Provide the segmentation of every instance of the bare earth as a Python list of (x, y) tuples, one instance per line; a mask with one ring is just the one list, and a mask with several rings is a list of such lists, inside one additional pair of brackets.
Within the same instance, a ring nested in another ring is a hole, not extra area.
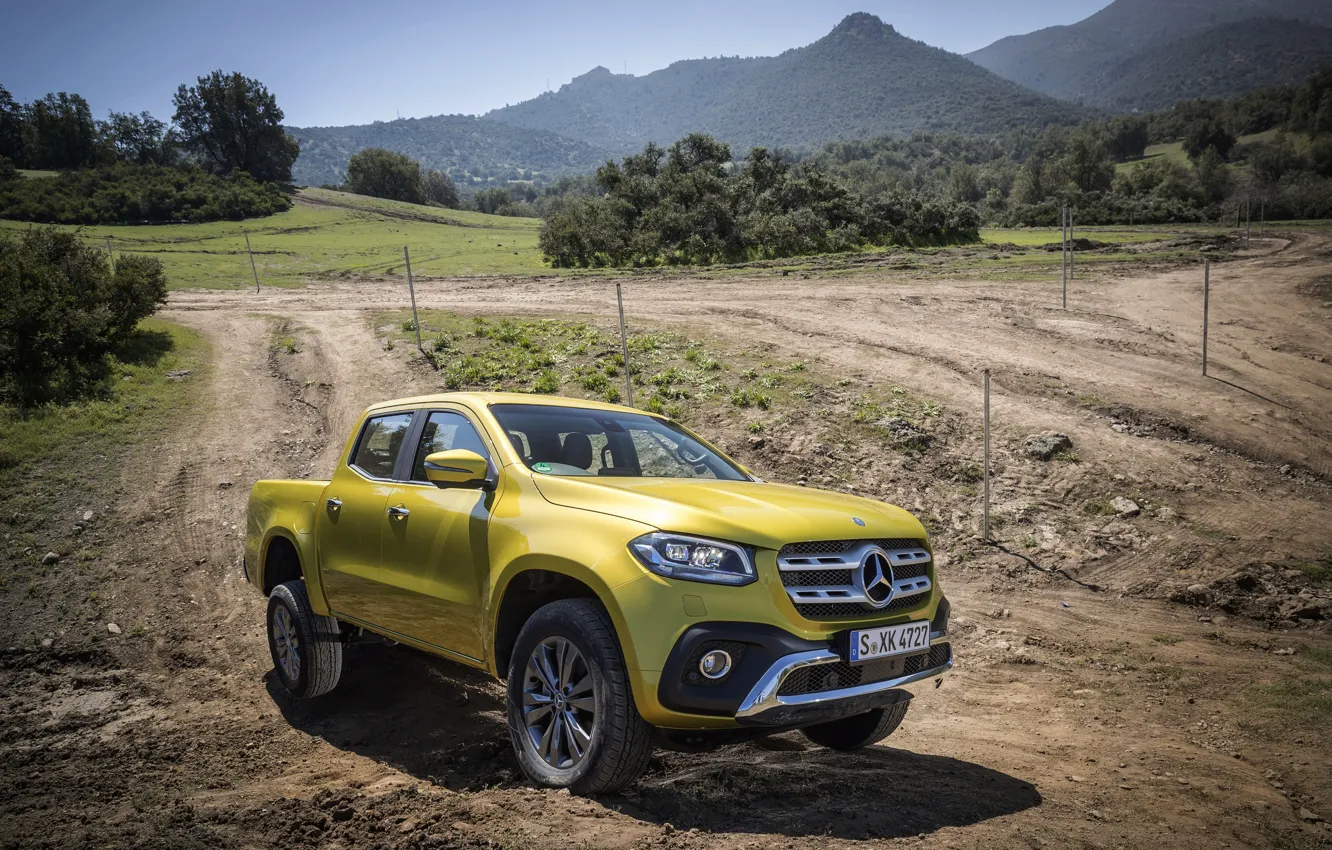
[[(255, 293), (175, 292), (164, 316), (203, 332), (215, 355), (198, 413), (169, 443), (144, 448), (122, 472), (124, 538), (113, 542), (134, 564), (112, 586), (118, 623), (148, 623), (150, 637), (73, 653), (8, 650), (2, 667), (0, 846), (837, 847), (891, 839), (942, 847), (1324, 846), (1332, 842), (1332, 741), (1328, 728), (1331, 593), (1294, 569), (1332, 553), (1332, 235), (1320, 231), (1270, 239), (1212, 269), (1212, 378), (1200, 376), (1202, 269), (1077, 280), (1062, 311), (1057, 284), (913, 279), (881, 271), (806, 280), (801, 275), (625, 280), (630, 323), (660, 323), (813, 362), (865, 384), (901, 385), (941, 403), (963, 425), (942, 450), (948, 458), (980, 459), (981, 370), (992, 370), (1000, 540), (1055, 575), (978, 542), (979, 502), (889, 458), (862, 457), (856, 488), (931, 516), (956, 619), (958, 667), (938, 691), (924, 684), (903, 727), (883, 745), (852, 756), (817, 750), (796, 734), (706, 755), (661, 754), (637, 790), (605, 799), (581, 799), (524, 785), (507, 747), (499, 685), (480, 675), (396, 646), (356, 645), (341, 688), (312, 704), (292, 704), (270, 679), (261, 598), (242, 582), (239, 566), (246, 492), (259, 477), (327, 476), (357, 413), (370, 402), (439, 388), (435, 374), (382, 347), (369, 317), (408, 306), (405, 285), (386, 279)], [(614, 316), (614, 285), (603, 280), (418, 280), (420, 306), (479, 313)], [(760, 473), (779, 479), (809, 458), (800, 440), (769, 433), (762, 445), (722, 435)], [(1070, 435), (1079, 463), (1040, 463), (1022, 455), (1022, 438), (1049, 430)], [(1143, 502), (1138, 517), (1089, 514), (1083, 503), (1122, 496)], [(303, 353), (284, 359), (270, 352), (275, 325), (301, 337)]]

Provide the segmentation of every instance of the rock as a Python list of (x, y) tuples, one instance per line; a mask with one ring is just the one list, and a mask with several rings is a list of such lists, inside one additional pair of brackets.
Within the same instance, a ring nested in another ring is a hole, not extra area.
[(115, 623), (107, 623), (106, 627), (108, 632), (113, 635), (120, 635), (122, 631), (121, 627)]
[(1024, 449), (1027, 454), (1043, 461), (1048, 461), (1061, 452), (1070, 450), (1073, 445), (1069, 437), (1063, 433), (1051, 433), (1028, 436), (1024, 441)]
[(1169, 597), (1171, 601), (1181, 604), (1198, 606), (1210, 604), (1213, 599), (1213, 591), (1205, 585), (1199, 584), (1193, 584), (1185, 588), (1172, 593)]
[(184, 370), (178, 370), (167, 373), (166, 378), (173, 380), (180, 380), (191, 375), (191, 370), (186, 369)]
[(53, 646), (54, 640), (55, 639), (47, 637), (49, 638), (44, 638), (41, 642), (41, 646), (44, 648), (49, 648)]
[(1161, 521), (1173, 521), (1178, 519), (1178, 513), (1172, 509), (1167, 507), (1160, 507), (1154, 512), (1154, 516)]
[(355, 813), (353, 809), (347, 806), (343, 806), (334, 810), (331, 814), (333, 822), (344, 822), (352, 819)]
[(898, 417), (889, 417), (876, 422), (877, 426), (887, 431), (894, 442), (902, 448), (927, 449), (933, 441), (933, 437), (918, 426), (905, 419)]
[(52, 565), (58, 563), (60, 559), (60, 555), (55, 552), (48, 552), (42, 557), (41, 562), (44, 565)]
[(1127, 498), (1120, 496), (1113, 499), (1110, 504), (1112, 508), (1116, 511), (1117, 516), (1126, 518), (1137, 516), (1141, 513), (1141, 508), (1137, 503)]
[(1319, 815), (1306, 808), (1301, 808), (1299, 811), (1299, 815), (1302, 820), (1313, 823), (1322, 822), (1323, 818)]
[(83, 523), (89, 523), (93, 521), (95, 517), (95, 513), (91, 510), (83, 511), (82, 518)]
[(763, 448), (766, 442), (764, 438), (760, 436), (755, 435), (748, 438), (748, 443), (751, 448), (755, 449), (759, 449)]
[(667, 822), (668, 823), (663, 824), (663, 833), (668, 835), (675, 832), (675, 827), (671, 823)]
[(1273, 653), (1274, 655), (1285, 656), (1290, 656), (1295, 654), (1295, 648), (1287, 647), (1274, 650)]
[(228, 489), (234, 486), (233, 482), (229, 480), (223, 480), (218, 482), (218, 489)]

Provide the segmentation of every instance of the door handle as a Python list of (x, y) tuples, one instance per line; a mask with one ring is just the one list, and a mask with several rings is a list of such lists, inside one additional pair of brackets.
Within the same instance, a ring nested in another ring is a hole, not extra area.
[(326, 501), (326, 505), (329, 509), (336, 510), (340, 509), (343, 503), (341, 499), (335, 498), (328, 498)]
[(398, 507), (396, 506), (387, 508), (387, 513), (389, 517), (402, 519), (401, 518), (409, 517), (410, 511), (403, 507)]

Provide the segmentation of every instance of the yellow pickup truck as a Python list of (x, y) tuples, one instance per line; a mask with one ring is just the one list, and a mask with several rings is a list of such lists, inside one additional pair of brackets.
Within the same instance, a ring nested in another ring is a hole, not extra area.
[(845, 751), (877, 743), (898, 727), (913, 696), (901, 686), (943, 675), (954, 663), (947, 632), (949, 606), (939, 587), (923, 525), (900, 508), (854, 496), (765, 482), (697, 436), (667, 418), (620, 406), (528, 394), (452, 393), (386, 402), (367, 409), (350, 436), (331, 480), (260, 480), (250, 493), (244, 566), (246, 579), (268, 597), (267, 627), (276, 676), (295, 697), (318, 697), (338, 685), (347, 642), (374, 634), (486, 671), (507, 683), (507, 722), (519, 763), (534, 783), (585, 793), (611, 792), (635, 781), (655, 746), (700, 750), (799, 728), (815, 744)]

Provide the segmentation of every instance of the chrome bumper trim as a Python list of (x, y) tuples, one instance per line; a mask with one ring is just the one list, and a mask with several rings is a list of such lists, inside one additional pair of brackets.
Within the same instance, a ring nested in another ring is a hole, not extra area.
[[(823, 707), (841, 700), (866, 696), (941, 675), (953, 668), (952, 658), (944, 665), (893, 679), (859, 685), (852, 687), (807, 694), (779, 696), (778, 692), (783, 682), (792, 672), (807, 667), (843, 661), (842, 657), (829, 650), (814, 650), (782, 657), (775, 661), (754, 686), (741, 704), (735, 715), (736, 719), (751, 718), (777, 707)], [(931, 632), (931, 646), (948, 640), (946, 632)]]

